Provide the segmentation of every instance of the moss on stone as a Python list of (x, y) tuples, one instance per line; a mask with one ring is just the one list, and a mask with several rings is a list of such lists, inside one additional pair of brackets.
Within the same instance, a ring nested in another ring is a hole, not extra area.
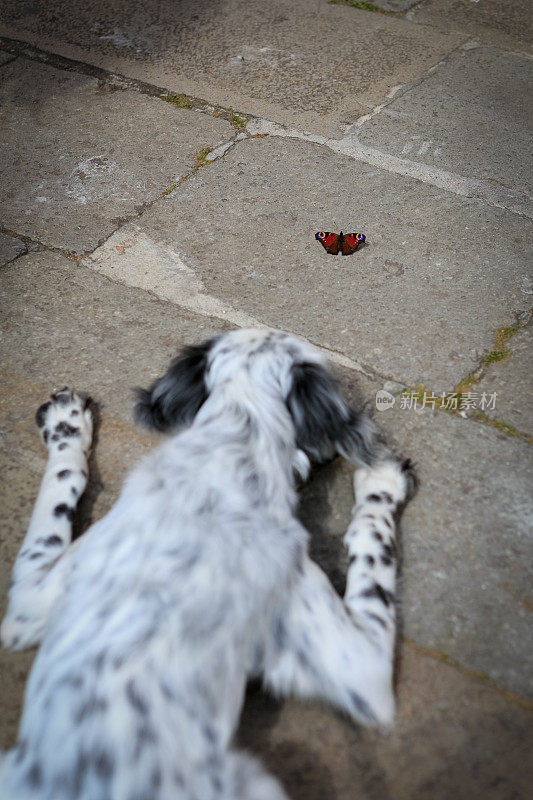
[(387, 14), (391, 13), (369, 2), (365, 2), (364, 0), (330, 0), (330, 4), (340, 4), (349, 6), (355, 8), (372, 12), (376, 13)]
[(185, 94), (168, 93), (161, 96), (161, 99), (179, 108), (186, 109), (192, 108), (192, 104)]
[(232, 113), (230, 121), (234, 128), (239, 132), (245, 132), (247, 125), (247, 119), (246, 119), (235, 113)]
[(211, 147), (206, 147), (201, 149), (195, 157), (195, 162), (198, 168), (206, 165), (207, 161), (207, 156), (211, 151)]

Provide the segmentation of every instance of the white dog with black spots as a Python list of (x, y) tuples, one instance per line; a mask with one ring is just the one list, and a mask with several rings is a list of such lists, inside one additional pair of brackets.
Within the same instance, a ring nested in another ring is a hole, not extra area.
[[(274, 694), (325, 699), (363, 725), (391, 726), (395, 712), (392, 682), (396, 621), (396, 519), (413, 486), (412, 468), (378, 445), (372, 424), (345, 403), (319, 352), (304, 342), (276, 331), (238, 330), (182, 351), (162, 378), (138, 393), (137, 420), (172, 435), (133, 471), (112, 511), (72, 543), (72, 519), (88, 478), (87, 457), (92, 437), (91, 409), (74, 391), (62, 389), (37, 411), (37, 423), (48, 452), (48, 462), (30, 525), (14, 567), (8, 610), (1, 629), (3, 646), (16, 649), (40, 645), (28, 682), (17, 745), (1, 757), (0, 796), (3, 800), (282, 800), (287, 794), (256, 760), (232, 748), (248, 678), (259, 676)], [(344, 538), (349, 554), (346, 594), (342, 600), (307, 551), (308, 533), (295, 517), (297, 477), (306, 478), (311, 461), (323, 461), (340, 454), (356, 464), (354, 517)]]

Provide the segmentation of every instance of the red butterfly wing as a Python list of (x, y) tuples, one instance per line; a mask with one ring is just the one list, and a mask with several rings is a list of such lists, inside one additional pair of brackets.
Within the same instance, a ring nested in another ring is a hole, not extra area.
[(348, 233), (342, 237), (341, 248), (342, 246), (342, 255), (346, 256), (352, 254), (362, 242), (364, 242), (366, 238), (364, 234)]
[(315, 237), (324, 247), (328, 253), (332, 254), (337, 255), (339, 251), (340, 238), (337, 234), (330, 232), (316, 232)]

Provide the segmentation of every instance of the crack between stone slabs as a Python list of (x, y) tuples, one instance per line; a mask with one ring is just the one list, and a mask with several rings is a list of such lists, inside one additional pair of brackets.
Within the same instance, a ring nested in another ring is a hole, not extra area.
[[(532, 53), (522, 50), (510, 50), (500, 45), (491, 43), (483, 40), (486, 34), (482, 31), (469, 34), (474, 42), (481, 47), (489, 47), (502, 53), (513, 55), (529, 59), (533, 58)], [(404, 13), (405, 19), (413, 24), (431, 28), (442, 33), (443, 29), (442, 25), (436, 24), (430, 20), (420, 22), (412, 16), (411, 12), (415, 11), (425, 0), (417, 0), (419, 1)], [(450, 26), (450, 32), (455, 33), (461, 33), (460, 28), (451, 27), (454, 23), (448, 23)], [(514, 38), (512, 34), (506, 34), (510, 40)]]
[[(362, 126), (366, 122), (371, 119), (385, 109), (396, 99), (422, 83), (442, 65), (446, 63), (455, 52), (468, 46), (472, 39), (467, 39), (466, 41), (453, 47), (448, 53), (435, 64), (423, 71), (415, 78), (407, 83), (392, 87), (387, 94), (385, 101), (375, 106), (359, 99), (356, 97), (353, 98), (361, 105), (367, 106), (370, 110), (369, 113), (363, 115), (350, 125), (346, 127), (344, 136), (348, 135), (349, 131)], [(383, 11), (382, 13), (388, 16), (399, 18), (404, 17), (407, 12), (402, 12), (398, 13)], [(331, 70), (325, 78), (331, 77), (339, 66), (337, 63)], [(349, 4), (341, 1), (337, 2), (330, 0), (330, 4), (345, 5), (349, 6)], [(382, 25), (378, 26), (375, 30), (380, 31), (385, 29), (386, 25), (385, 20)], [(312, 97), (322, 89), (316, 89), (310, 93), (307, 97)]]
[(368, 121), (386, 109), (393, 101), (409, 92), (413, 89), (420, 85), (443, 65), (457, 52), (462, 49), (471, 49), (467, 47), (472, 40), (467, 38), (467, 41), (457, 45), (435, 64), (423, 71), (415, 78), (411, 81), (394, 87), (388, 92), (387, 97), (385, 101), (373, 107), (369, 113), (361, 116), (351, 125), (346, 128), (344, 135), (345, 138), (351, 130), (361, 127)]
[(45, 251), (57, 253), (72, 261), (78, 262), (83, 257), (68, 249), (52, 246), (23, 234), (18, 233), (6, 228), (0, 226), (0, 233), (10, 237), (21, 241), (27, 248), (25, 252), (21, 253), (6, 263), (11, 263), (19, 258), (34, 252), (43, 252)]
[(518, 331), (527, 327), (533, 315), (533, 310), (521, 314), (516, 314), (516, 320), (513, 325), (500, 327), (495, 331), (493, 348), (483, 356), (478, 365), (454, 387), (453, 391), (438, 397), (423, 384), (416, 386), (408, 386), (397, 392), (395, 396), (406, 396), (414, 399), (415, 403), (420, 400), (424, 409), (426, 398), (434, 399), (435, 404), (431, 409), (445, 412), (457, 418), (478, 423), (493, 428), (511, 438), (517, 438), (533, 444), (533, 437), (505, 421), (491, 418), (482, 410), (474, 409), (468, 414), (468, 409), (462, 410), (458, 408), (445, 406), (455, 398), (455, 405), (460, 406), (463, 395), (468, 395), (481, 379), (490, 374), (492, 364), (496, 364), (511, 357), (511, 352), (507, 347), (507, 343)]
[(0, 69), (1, 69), (6, 66), (6, 65), (11, 63), (19, 57), (15, 54), (11, 54), (12, 56), (13, 57), (9, 59), (1, 64), (0, 65)]
[[(247, 120), (253, 117), (248, 114), (237, 112), (233, 109), (211, 103), (201, 98), (174, 92), (165, 87), (160, 87), (153, 84), (74, 59), (69, 58), (47, 51), (23, 41), (0, 36), (0, 48), (12, 54), (16, 57), (20, 56), (31, 60), (46, 64), (57, 69), (86, 75), (96, 79), (99, 83), (117, 91), (125, 91), (130, 90), (171, 103), (182, 109), (199, 112), (215, 118), (224, 119), (232, 124), (238, 134), (245, 129)], [(179, 101), (174, 104), (173, 97)]]
[(417, 654), (445, 664), (470, 678), (475, 680), (502, 695), (509, 703), (517, 706), (526, 711), (533, 712), (533, 699), (531, 699), (495, 682), (487, 673), (464, 666), (461, 662), (445, 653), (436, 649), (430, 648), (419, 644), (413, 640), (404, 638), (401, 643), (406, 646)]
[[(500, 208), (517, 216), (528, 219), (533, 218), (533, 213), (522, 212), (508, 203), (502, 195), (510, 195), (510, 190), (497, 188), (477, 179), (469, 178), (418, 162), (413, 161), (388, 154), (370, 147), (361, 145), (356, 136), (346, 136), (340, 139), (332, 139), (308, 132), (304, 132), (288, 128), (264, 118), (258, 118), (249, 121), (247, 129), (251, 139), (260, 134), (281, 138), (288, 138), (324, 146), (333, 151), (394, 174), (399, 174), (439, 188), (456, 195), (475, 199), (489, 206)], [(514, 194), (513, 199), (524, 202), (533, 200), (527, 195)]]

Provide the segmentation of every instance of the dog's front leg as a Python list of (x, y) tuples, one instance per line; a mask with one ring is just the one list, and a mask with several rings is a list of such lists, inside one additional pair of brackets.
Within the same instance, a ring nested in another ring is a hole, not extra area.
[(348, 549), (349, 564), (344, 602), (352, 616), (366, 627), (370, 634), (392, 661), (396, 632), (397, 598), (396, 594), (398, 553), (396, 519), (398, 510), (404, 505), (414, 480), (410, 461), (401, 462), (391, 458), (375, 466), (359, 469), (355, 472), (354, 483), (356, 502), (353, 511), (353, 519), (344, 537), (344, 542)]
[(265, 663), (265, 683), (278, 693), (323, 698), (344, 710), (361, 723), (387, 726), (392, 723), (394, 714), (392, 679), (396, 625), (396, 538), (395, 513), (406, 500), (411, 482), (410, 472), (393, 458), (374, 467), (358, 470), (355, 477), (356, 501), (353, 520), (344, 539), (351, 555), (344, 601), (337, 595), (323, 571), (306, 556), (301, 575), (296, 581), (287, 605), (274, 620)]
[(87, 457), (92, 438), (92, 416), (84, 401), (74, 392), (66, 388), (52, 395), (50, 400), (38, 409), (36, 419), (44, 443), (48, 450), (48, 460), (28, 530), (14, 566), (7, 613), (1, 627), (2, 645), (14, 649), (23, 649), (39, 642), (51, 608), (62, 587), (72, 538), (72, 521), (78, 501), (85, 490), (88, 474)]

